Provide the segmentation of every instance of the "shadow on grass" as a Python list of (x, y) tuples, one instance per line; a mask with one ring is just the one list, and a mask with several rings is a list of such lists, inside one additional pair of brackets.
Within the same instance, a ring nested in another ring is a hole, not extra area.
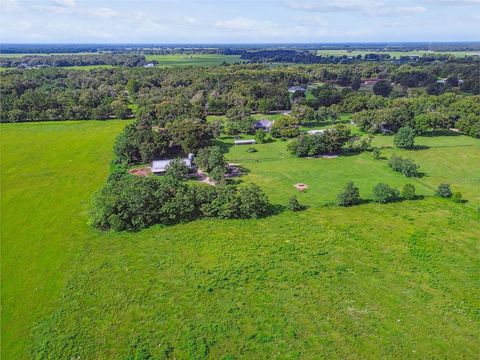
[(409, 150), (417, 151), (430, 149), (430, 147), (425, 145), (415, 145), (410, 149)]
[(422, 136), (430, 137), (443, 136), (461, 136), (462, 134), (458, 132), (450, 130), (431, 130), (433, 131), (429, 131), (422, 134)]

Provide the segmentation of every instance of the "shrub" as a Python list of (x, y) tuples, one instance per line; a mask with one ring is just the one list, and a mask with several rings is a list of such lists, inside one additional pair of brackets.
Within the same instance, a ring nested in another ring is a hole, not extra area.
[(254, 153), (258, 151), (256, 148), (250, 147), (248, 148), (247, 148), (246, 152), (249, 153)]
[(412, 160), (405, 158), (399, 157), (393, 154), (389, 161), (389, 166), (394, 170), (400, 172), (406, 176), (409, 177), (415, 177), (419, 175), (418, 170), (419, 166)]
[(338, 194), (337, 199), (337, 204), (340, 206), (350, 206), (358, 204), (361, 202), (360, 194), (359, 193), (359, 189), (355, 186), (353, 182), (348, 182), (350, 183), (347, 183), (342, 192)]
[(462, 203), (463, 201), (462, 195), (461, 192), (454, 192), (452, 196), (452, 200), (456, 203)]
[(268, 133), (262, 129), (258, 129), (255, 133), (255, 138), (256, 142), (261, 144), (264, 143), (269, 143), (273, 141), (272, 136)]
[(374, 148), (372, 152), (372, 154), (373, 158), (378, 160), (381, 159), (381, 153), (380, 149), (376, 148)]
[(414, 185), (410, 184), (406, 184), (402, 189), (402, 197), (407, 200), (412, 200), (416, 199), (415, 189)]
[(400, 148), (406, 148), (406, 149), (415, 147), (414, 146), (415, 138), (415, 131), (413, 128), (407, 127), (403, 127), (398, 130), (397, 134), (395, 134), (394, 139), (394, 145)]
[(296, 196), (292, 196), (289, 200), (288, 206), (287, 206), (289, 210), (294, 211), (300, 211), (305, 209), (305, 206), (299, 202)]
[(387, 203), (397, 201), (399, 197), (399, 191), (396, 189), (392, 188), (388, 185), (383, 183), (379, 183), (373, 187), (373, 193), (374, 201), (375, 201), (379, 203)]
[(449, 198), (452, 196), (452, 192), (450, 186), (450, 184), (440, 184), (437, 189), (436, 191), (436, 195), (443, 198)]

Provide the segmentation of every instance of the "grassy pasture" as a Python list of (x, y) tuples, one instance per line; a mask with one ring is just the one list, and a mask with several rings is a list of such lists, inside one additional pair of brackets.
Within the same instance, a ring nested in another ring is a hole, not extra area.
[[(414, 152), (392, 149), (392, 137), (376, 137), (375, 142), (386, 156), (396, 152), (416, 160), (427, 175), (417, 181), (402, 177), (368, 154), (325, 159), (296, 159), (287, 154), (285, 141), (256, 145), (258, 153), (246, 153), (247, 146), (234, 146), (231, 136), (218, 140), (230, 162), (239, 162), (250, 171), (238, 181), (259, 183), (275, 204), (284, 205), (293, 193), (310, 208), (297, 214), (286, 210), (260, 220), (204, 220), (167, 227), (156, 226), (137, 233), (102, 233), (87, 227), (85, 211), (88, 199), (106, 178), (113, 139), (126, 122), (111, 121), (1, 125), (2, 135), (2, 359), (43, 358), (121, 359), (149, 354), (157, 358), (202, 359), (339, 358), (355, 359), (374, 358), (478, 358), (478, 347), (478, 259), (480, 226), (476, 209), (480, 204), (478, 166), (480, 159), (480, 141), (462, 136), (422, 137), (417, 142), (425, 148)], [(426, 199), (385, 205), (367, 204), (347, 209), (330, 206), (341, 186), (353, 179), (367, 198), (373, 185), (381, 181), (398, 187), (410, 181)], [(469, 202), (463, 205), (431, 197), (433, 187), (443, 181), (451, 182), (454, 190), (461, 190)], [(292, 184), (303, 181), (310, 187), (306, 193), (298, 193)]]
[(147, 61), (151, 61), (155, 60), (160, 63), (156, 66), (185, 66), (189, 65), (194, 66), (213, 66), (222, 64), (224, 61), (228, 63), (233, 63), (242, 61), (238, 55), (205, 54), (174, 54), (172, 55), (146, 55), (145, 57)]

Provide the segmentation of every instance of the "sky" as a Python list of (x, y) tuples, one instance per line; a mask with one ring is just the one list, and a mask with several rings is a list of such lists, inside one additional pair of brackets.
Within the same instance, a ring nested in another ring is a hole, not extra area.
[(480, 0), (242, 0), (26, 0), (0, 0), (0, 42), (5, 43), (153, 43), (157, 44), (180, 43), (300, 43), (411, 41), (480, 41)]

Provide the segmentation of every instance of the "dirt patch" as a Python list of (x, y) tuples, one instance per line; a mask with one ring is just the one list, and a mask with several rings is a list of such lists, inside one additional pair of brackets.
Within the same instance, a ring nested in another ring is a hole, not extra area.
[(151, 167), (147, 166), (149, 167), (145, 167), (139, 168), (129, 169), (128, 172), (129, 173), (136, 176), (141, 176), (145, 177), (150, 175), (152, 174)]
[(298, 190), (302, 192), (305, 192), (308, 188), (308, 186), (306, 184), (302, 183), (298, 183), (293, 186)]

